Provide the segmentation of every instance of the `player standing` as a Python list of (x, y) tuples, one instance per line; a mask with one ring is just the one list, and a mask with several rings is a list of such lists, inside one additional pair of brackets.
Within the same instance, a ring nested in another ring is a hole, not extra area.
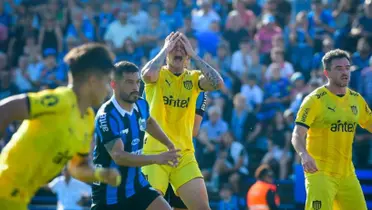
[[(220, 89), (223, 85), (223, 81), (218, 72), (205, 62), (194, 52), (189, 41), (183, 34), (177, 32), (171, 34), (166, 38), (164, 46), (157, 56), (146, 64), (142, 71), (142, 75), (145, 85), (146, 100), (149, 102), (151, 115), (159, 122), (162, 128), (174, 143), (177, 149), (181, 149), (181, 157), (179, 165), (175, 168), (167, 166), (152, 165), (143, 167), (143, 171), (148, 177), (150, 184), (164, 195), (170, 182), (176, 194), (180, 196), (189, 209), (210, 209), (205, 184), (201, 173), (195, 158), (193, 145), (192, 141), (195, 113), (196, 100), (200, 92)], [(144, 153), (149, 154), (156, 154), (166, 150), (167, 148), (160, 144), (153, 138), (146, 134), (145, 138)], [(186, 69), (185, 66), (189, 58), (193, 60), (200, 71)], [(165, 59), (167, 65), (163, 66)]]
[(338, 49), (327, 52), (322, 59), (324, 72), (328, 79), (328, 84), (315, 90), (305, 98), (298, 113), (296, 120), (296, 125), (293, 132), (292, 143), (301, 159), (302, 164), (305, 172), (307, 197), (306, 204), (306, 210), (315, 209), (329, 210), (336, 209), (348, 210), (350, 209), (367, 210), (365, 199), (352, 162), (352, 145), (356, 128), (358, 124), (363, 128), (372, 131), (372, 114), (370, 109), (361, 95), (347, 87), (350, 79), (350, 58), (347, 52)]
[[(142, 166), (153, 164), (168, 165), (172, 167), (176, 165), (178, 156), (173, 144), (164, 133), (154, 119), (150, 116), (148, 103), (144, 99), (139, 98), (140, 78), (139, 70), (137, 66), (129, 62), (123, 61), (115, 64), (115, 70), (114, 79), (111, 84), (114, 91), (113, 97), (101, 107), (97, 113), (96, 122), (96, 144), (93, 161), (96, 167), (117, 167), (122, 175), (123, 181), (119, 187), (113, 187), (100, 183), (94, 183), (93, 188), (93, 199), (92, 210), (120, 210), (124, 209), (149, 210), (157, 210), (170, 209), (170, 206), (158, 192), (152, 188), (141, 171)], [(160, 154), (152, 155), (141, 155), (145, 130), (169, 150)]]
[(99, 106), (106, 95), (110, 75), (113, 69), (113, 54), (104, 45), (94, 44), (87, 44), (73, 49), (66, 55), (65, 60), (70, 66), (70, 76), (69, 87), (60, 87), (56, 89), (13, 96), (0, 101), (0, 132), (4, 131), (8, 124), (16, 120), (24, 120), (20, 127), (3, 150), (0, 156), (0, 209), (23, 210), (27, 209), (27, 205), (38, 189), (59, 173), (67, 163), (70, 174), (81, 181), (88, 182), (101, 181), (117, 187), (120, 182), (119, 172), (115, 169), (101, 168), (95, 171), (89, 163), (88, 158), (94, 126), (94, 113), (91, 106)]

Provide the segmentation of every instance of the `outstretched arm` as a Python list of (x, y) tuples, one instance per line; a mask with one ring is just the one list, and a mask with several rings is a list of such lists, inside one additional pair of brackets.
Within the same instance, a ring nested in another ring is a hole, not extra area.
[(179, 32), (174, 33), (172, 32), (165, 40), (164, 46), (156, 56), (151, 60), (147, 63), (145, 65), (141, 71), (141, 74), (143, 79), (145, 83), (155, 83), (158, 79), (160, 70), (163, 65), (164, 65), (166, 57), (170, 50), (172, 50), (179, 37)]
[(27, 95), (23, 94), (22, 95), (18, 95), (9, 97), (1, 101), (0, 102), (0, 138), (1, 138), (9, 124), (13, 122), (13, 121), (20, 120), (28, 119), (29, 117), (29, 103), (27, 97)]
[(147, 121), (147, 128), (146, 130), (149, 134), (160, 142), (164, 145), (170, 150), (174, 150), (175, 149), (174, 144), (170, 141), (168, 137), (160, 127), (156, 121), (151, 117), (149, 117)]

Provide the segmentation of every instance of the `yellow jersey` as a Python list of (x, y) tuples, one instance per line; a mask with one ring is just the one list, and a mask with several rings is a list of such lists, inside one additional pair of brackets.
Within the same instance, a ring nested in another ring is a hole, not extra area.
[(354, 91), (347, 89), (345, 96), (336, 95), (323, 86), (310, 93), (304, 100), (297, 115), (296, 124), (304, 126), (308, 128), (306, 143), (306, 148), (309, 153), (315, 160), (319, 171), (321, 171), (329, 175), (337, 177), (344, 177), (354, 174), (354, 167), (352, 161), (352, 145), (358, 124), (363, 128), (372, 131), (372, 116), (371, 111), (364, 99), (361, 95)]
[(72, 157), (77, 154), (87, 155), (90, 151), (90, 147), (94, 128), (94, 112), (92, 108), (88, 109), (83, 117), (78, 107), (76, 95), (71, 88), (61, 87), (54, 90), (46, 90), (36, 93), (28, 93), (30, 119), (24, 120), (20, 127), (9, 142), (5, 147), (0, 155), (0, 197), (17, 201), (28, 203), (38, 189), (49, 181), (58, 174)]
[[(176, 148), (184, 152), (187, 151), (194, 151), (192, 137), (196, 105), (196, 101), (200, 92), (202, 91), (199, 86), (199, 76), (201, 76), (201, 72), (196, 70), (186, 70), (179, 76), (175, 75), (165, 67), (161, 68), (157, 82), (153, 83), (146, 83), (144, 91), (146, 100), (147, 100), (150, 108), (150, 114), (157, 122), (170, 139), (175, 145)], [(155, 153), (167, 151), (166, 147), (146, 132), (145, 139), (145, 143), (143, 149), (144, 153)]]

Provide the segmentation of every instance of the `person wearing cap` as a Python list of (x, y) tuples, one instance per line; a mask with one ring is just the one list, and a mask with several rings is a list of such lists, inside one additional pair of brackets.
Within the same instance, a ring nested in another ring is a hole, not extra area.
[(249, 210), (277, 210), (280, 203), (280, 199), (277, 193), (276, 187), (273, 183), (273, 178), (274, 174), (268, 165), (262, 165), (255, 171), (255, 178), (258, 180), (252, 185), (247, 194), (247, 206)]

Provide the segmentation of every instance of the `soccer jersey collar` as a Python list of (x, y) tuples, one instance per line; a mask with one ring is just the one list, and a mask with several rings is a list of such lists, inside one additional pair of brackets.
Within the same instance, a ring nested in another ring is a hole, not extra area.
[(350, 90), (348, 87), (346, 90), (345, 95), (341, 97), (337, 95), (332, 92), (325, 86), (323, 86), (323, 88), (328, 94), (328, 96), (329, 94), (331, 98), (332, 97), (339, 101), (342, 101), (348, 98), (350, 91)]
[(115, 96), (112, 96), (111, 100), (114, 106), (120, 114), (121, 114), (124, 118), (125, 114), (131, 115), (133, 114), (133, 110), (139, 111), (138, 110), (138, 108), (135, 102), (133, 108), (129, 111), (126, 110), (122, 108), (116, 99)]

